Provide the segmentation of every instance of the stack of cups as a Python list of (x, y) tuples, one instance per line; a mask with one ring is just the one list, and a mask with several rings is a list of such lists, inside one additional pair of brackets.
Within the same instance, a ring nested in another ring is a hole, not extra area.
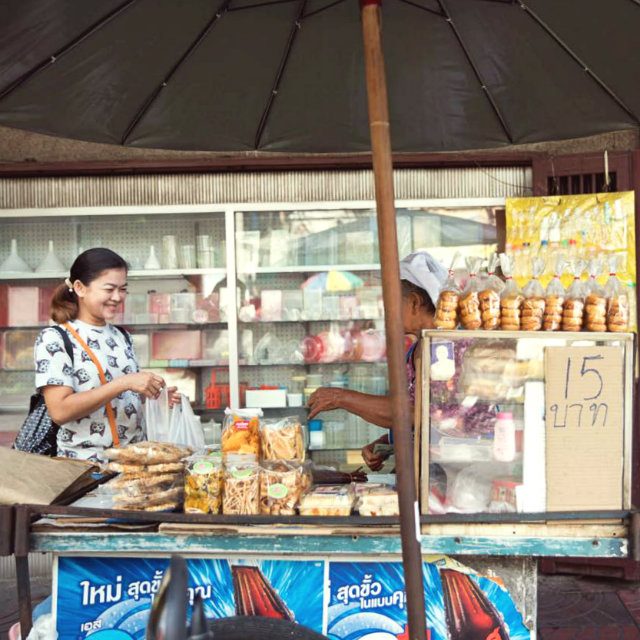
[(168, 269), (178, 269), (176, 236), (172, 235), (165, 235), (163, 238), (163, 245), (162, 260), (163, 268)]

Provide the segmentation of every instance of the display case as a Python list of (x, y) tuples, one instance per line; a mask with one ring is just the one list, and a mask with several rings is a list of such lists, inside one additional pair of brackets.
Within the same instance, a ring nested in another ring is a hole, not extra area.
[[(32, 345), (37, 332), (49, 323), (49, 299), (54, 288), (63, 281), (74, 258), (86, 247), (108, 246), (129, 261), (129, 294), (117, 322), (131, 331), (138, 360), (143, 368), (155, 370), (189, 396), (206, 427), (207, 440), (215, 439), (225, 406), (262, 405), (267, 417), (297, 414), (306, 421), (305, 405), (311, 392), (321, 386), (340, 386), (380, 395), (386, 392), (385, 340), (375, 212), (371, 202), (345, 203), (254, 205), (35, 209), (0, 211), (0, 382), (4, 391), (0, 400), (0, 430), (15, 432), (23, 421), (33, 389)], [(503, 201), (428, 201), (398, 202), (398, 236), (400, 256), (424, 246), (446, 262), (456, 249), (464, 254), (487, 255), (496, 249), (496, 210)], [(381, 435), (383, 430), (341, 410), (319, 415), (321, 435), (316, 432), (312, 454), (318, 461), (350, 469), (361, 465), (360, 447)]]
[(423, 513), (532, 512), (614, 510), (631, 508), (632, 415), (634, 368), (634, 334), (546, 332), (466, 331), (429, 331), (424, 333), (421, 362), (422, 387), (418, 444), (421, 461), (421, 503)]

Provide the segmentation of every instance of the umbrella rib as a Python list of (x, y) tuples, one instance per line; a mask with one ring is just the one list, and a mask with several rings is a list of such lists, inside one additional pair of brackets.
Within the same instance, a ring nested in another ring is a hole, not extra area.
[(480, 85), (482, 90), (495, 114), (509, 143), (513, 144), (513, 137), (502, 114), (499, 109), (496, 102), (483, 78), (477, 66), (473, 60), (467, 47), (462, 37), (445, 5), (445, 0), (437, 0), (445, 17), (451, 28), (460, 46)]
[(410, 0), (399, 0), (406, 4), (422, 10), (433, 14), (440, 17), (446, 17), (444, 13), (436, 11), (435, 10), (421, 5), (417, 3)]
[(303, 20), (308, 18), (316, 15), (337, 5), (341, 4), (346, 0), (336, 0), (328, 4), (315, 10), (303, 15)]
[(61, 57), (73, 49), (132, 5), (138, 0), (126, 0), (111, 11), (100, 18), (69, 42), (42, 61), (38, 63), (0, 91), (0, 100), (4, 98), (33, 77), (38, 73), (54, 63)]
[(640, 124), (640, 119), (608, 85), (597, 75), (588, 66), (558, 35), (555, 31), (530, 8), (522, 2), (519, 2), (520, 8), (528, 15), (566, 52), (599, 87), (623, 110), (634, 120), (636, 124)]
[(299, 9), (292, 26), (288, 37), (284, 52), (275, 76), (271, 91), (261, 117), (254, 140), (254, 149), (258, 149), (274, 102), (278, 92), (280, 84), (294, 44), (297, 34), (301, 28), (301, 24), (306, 6), (307, 0), (301, 0)]
[(203, 41), (216, 23), (228, 9), (230, 4), (231, 0), (224, 0), (219, 6), (212, 17), (173, 66), (160, 84), (151, 93), (136, 113), (134, 117), (126, 128), (121, 140), (121, 144), (125, 145), (127, 140), (133, 131), (148, 111), (161, 92), (168, 84), (179, 68), (191, 55)]
[(277, 5), (282, 4), (295, 2), (298, 0), (271, 0), (264, 2), (251, 4), (239, 6), (228, 9), (229, 12), (233, 12), (242, 11), (248, 9), (259, 8), (267, 6)]

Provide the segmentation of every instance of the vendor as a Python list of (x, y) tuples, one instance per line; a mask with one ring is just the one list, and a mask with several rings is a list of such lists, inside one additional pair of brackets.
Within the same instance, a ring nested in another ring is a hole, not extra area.
[[(60, 426), (57, 435), (58, 456), (103, 462), (103, 451), (118, 442), (122, 445), (144, 440), (142, 398), (157, 398), (165, 384), (163, 378), (153, 373), (140, 372), (130, 335), (124, 330), (111, 324), (126, 298), (128, 263), (117, 254), (107, 248), (94, 248), (84, 252), (75, 259), (68, 278), (55, 290), (51, 303), (51, 317), (68, 335), (72, 348), (72, 358), (68, 354), (64, 339), (58, 330), (50, 327), (43, 330), (35, 341), (36, 387), (43, 393), (49, 417)], [(170, 401), (175, 402), (180, 396), (170, 388)], [(97, 364), (99, 364), (106, 381), (103, 385)]]
[[(400, 261), (400, 274), (402, 290), (402, 313), (404, 333), (416, 338), (406, 354), (408, 388), (411, 404), (415, 403), (415, 361), (416, 353), (419, 349), (419, 340), (423, 330), (433, 328), (434, 322), (435, 308), (440, 290), (447, 276), (446, 270), (427, 251), (416, 251)], [(390, 429), (393, 423), (391, 397), (374, 395), (347, 389), (323, 387), (314, 392), (309, 401), (310, 412), (309, 419), (324, 411), (344, 409), (373, 424)], [(389, 434), (384, 434), (381, 438), (365, 446), (362, 450), (363, 459), (371, 470), (378, 471), (383, 465), (385, 457), (374, 451), (377, 444), (390, 444)]]

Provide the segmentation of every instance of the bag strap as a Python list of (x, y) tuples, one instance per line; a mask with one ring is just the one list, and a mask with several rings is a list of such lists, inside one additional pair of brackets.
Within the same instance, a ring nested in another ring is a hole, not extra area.
[[(97, 369), (100, 378), (101, 384), (106, 385), (107, 381), (102, 367), (99, 361), (93, 352), (77, 332), (69, 323), (65, 323), (63, 326), (76, 340), (88, 355)], [(110, 402), (106, 403), (106, 410), (112, 436), (113, 446), (117, 447), (120, 445), (120, 441), (116, 425), (115, 414)]]
[(73, 346), (67, 332), (61, 327), (57, 325), (53, 325), (49, 327), (57, 331), (60, 335), (63, 341), (65, 350), (67, 354), (71, 360), (73, 365)]
[(114, 326), (123, 336), (128, 346), (131, 347), (132, 345), (132, 341), (131, 336), (126, 329), (125, 330), (122, 326), (116, 325), (111, 325)]

